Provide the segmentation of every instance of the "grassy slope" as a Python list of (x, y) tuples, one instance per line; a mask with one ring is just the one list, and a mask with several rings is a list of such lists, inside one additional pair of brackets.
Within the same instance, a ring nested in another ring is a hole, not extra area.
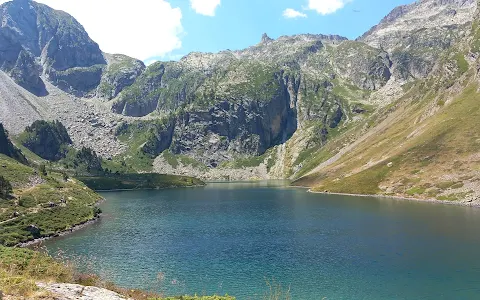
[(111, 190), (134, 189), (159, 189), (181, 187), (199, 186), (204, 184), (201, 180), (191, 177), (167, 175), (152, 173), (146, 173), (142, 174), (122, 174), (103, 177), (78, 177), (78, 179), (85, 183), (89, 188), (96, 190)]
[[(0, 200), (0, 244), (11, 246), (21, 242), (29, 241), (35, 238), (50, 236), (69, 229), (75, 225), (83, 223), (96, 217), (99, 212), (95, 205), (101, 197), (77, 180), (71, 179), (65, 183), (60, 173), (50, 173), (46, 176), (36, 174), (36, 170), (30, 167), (21, 164), (8, 157), (0, 155), (0, 173), (10, 181), (14, 187), (14, 198), (6, 200)], [(37, 233), (27, 229), (32, 224), (40, 229)], [(63, 198), (65, 203), (61, 203)]]
[[(477, 90), (479, 85), (473, 80), (467, 81), (473, 77), (469, 73), (465, 77), (457, 79), (458, 83), (450, 90), (438, 88), (442, 83), (436, 85), (428, 81), (416, 85), (397, 106), (387, 119), (376, 127), (377, 133), (364, 141), (332, 165), (318, 173), (301, 178), (295, 184), (313, 186), (314, 190), (347, 193), (370, 194), (384, 194), (402, 196), (415, 196), (421, 198), (436, 198), (442, 200), (460, 200), (472, 192), (464, 187), (474, 185), (480, 178), (476, 177), (476, 171), (480, 170), (478, 155), (480, 148), (480, 95)], [(462, 75), (466, 72), (463, 63), (458, 65)]]

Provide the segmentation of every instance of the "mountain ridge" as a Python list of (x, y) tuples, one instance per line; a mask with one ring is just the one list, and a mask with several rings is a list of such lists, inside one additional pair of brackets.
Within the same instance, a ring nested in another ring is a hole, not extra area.
[[(258, 44), (242, 50), (207, 53), (192, 52), (178, 61), (158, 62), (148, 66), (137, 60), (117, 54), (102, 54), (106, 64), (94, 70), (73, 70), (62, 77), (76, 82), (90, 72), (96, 72), (95, 86), (84, 91), (80, 87), (66, 88), (50, 77), (42, 76), (49, 94), (44, 99), (55, 97), (64, 109), (52, 115), (44, 112), (45, 101), (19, 91), (36, 109), (25, 115), (25, 120), (31, 120), (33, 116), (49, 119), (60, 118), (71, 135), (75, 146), (89, 146), (105, 157), (142, 167), (137, 171), (152, 171), (194, 175), (208, 179), (298, 178), (315, 170), (323, 162), (340, 153), (348, 153), (348, 146), (369, 133), (375, 124), (388, 117), (397, 107), (397, 102), (421, 81), (425, 80), (440, 67), (442, 60), (458, 61), (465, 67), (466, 54), (455, 53), (457, 44), (469, 38), (477, 2), (470, 0), (425, 0), (395, 9), (377, 25), (356, 40), (349, 40), (337, 35), (321, 35), (303, 34), (272, 39), (265, 34)], [(23, 126), (11, 126), (12, 120), (4, 113), (0, 117), (17, 134)], [(80, 104), (87, 113), (81, 113), (75, 106)], [(384, 47), (379, 45), (379, 41), (385, 41)]]

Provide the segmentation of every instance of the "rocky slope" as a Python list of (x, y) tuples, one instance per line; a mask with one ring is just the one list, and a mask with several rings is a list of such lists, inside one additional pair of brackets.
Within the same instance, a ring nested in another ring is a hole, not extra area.
[[(64, 21), (71, 17), (31, 1), (16, 0), (1, 6), (2, 18), (7, 20), (1, 30), (12, 46), (1, 54), (4, 73), (0, 73), (0, 118), (11, 132), (18, 133), (34, 119), (59, 119), (65, 124), (75, 145), (92, 147), (101, 155), (138, 166), (138, 170), (200, 175), (208, 179), (297, 178), (324, 167), (325, 163), (344, 156), (365, 139), (377, 134), (375, 125), (388, 118), (413, 87), (430, 78), (447, 78), (454, 83), (457, 79), (443, 75), (457, 72), (453, 66), (443, 73), (437, 69), (455, 62), (468, 69), (476, 57), (456, 50), (459, 44), (472, 38), (471, 29), (477, 2), (472, 0), (423, 0), (395, 9), (376, 26), (355, 41), (338, 36), (304, 34), (271, 39), (265, 34), (258, 44), (244, 50), (215, 53), (192, 53), (176, 62), (157, 62), (147, 67), (139, 61), (124, 56), (103, 54), (76, 21), (69, 28)], [(60, 56), (54, 51), (45, 51), (44, 35), (55, 35), (54, 39), (65, 44), (65, 49), (71, 46), (69, 38), (76, 39), (88, 50), (83, 58), (74, 52)], [(20, 20), (17, 11), (27, 7), (31, 13), (30, 19)], [(36, 43), (33, 47), (30, 42), (8, 32), (20, 30)], [(40, 70), (38, 77), (45, 87), (41, 94), (36, 91), (37, 78), (32, 69)], [(63, 29), (56, 32), (47, 30), (52, 22)], [(11, 55), (13, 48), (21, 50)], [(431, 108), (426, 114), (436, 114)], [(26, 89), (14, 84), (13, 79)]]
[[(339, 154), (327, 160), (308, 175), (298, 180), (296, 184), (311, 186), (318, 191), (367, 194), (374, 194), (444, 200), (450, 203), (461, 203), (467, 205), (480, 205), (480, 180), (479, 165), (480, 161), (479, 110), (480, 27), (479, 9), (473, 21), (468, 24), (463, 38), (459, 39), (449, 48), (440, 54), (428, 76), (409, 85), (405, 94), (387, 110), (378, 110), (371, 129), (362, 137), (338, 152)], [(328, 149), (341, 142), (346, 137), (341, 137), (324, 148)], [(465, 5), (472, 2), (462, 1)]]

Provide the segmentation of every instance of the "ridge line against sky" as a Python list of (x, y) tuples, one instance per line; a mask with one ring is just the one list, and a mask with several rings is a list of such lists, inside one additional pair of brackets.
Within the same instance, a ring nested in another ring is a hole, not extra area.
[[(376, 24), (396, 6), (415, 2), (412, 0), (240, 0), (103, 0), (36, 0), (55, 9), (62, 10), (72, 15), (83, 25), (92, 39), (98, 43), (103, 51), (109, 53), (121, 53), (150, 63), (157, 60), (176, 60), (191, 52), (217, 52), (228, 49), (235, 50), (243, 49), (258, 43), (263, 32), (274, 38), (281, 36), (306, 33), (317, 34), (336, 34), (354, 39), (362, 34)], [(0, 0), (1, 4), (9, 1)]]

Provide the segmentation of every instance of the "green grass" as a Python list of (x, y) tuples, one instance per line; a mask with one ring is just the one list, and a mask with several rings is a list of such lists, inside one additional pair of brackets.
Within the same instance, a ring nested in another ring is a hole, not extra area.
[(173, 154), (170, 150), (167, 150), (162, 153), (163, 157), (167, 162), (168, 164), (174, 168), (177, 168), (180, 164), (180, 163), (185, 166), (191, 166), (197, 169), (204, 170), (208, 169), (207, 168), (204, 164), (191, 157), (184, 155)]
[(168, 164), (174, 168), (177, 168), (179, 164), (177, 157), (168, 150), (167, 150), (162, 153), (163, 154), (163, 158), (167, 161)]
[(35, 169), (24, 165), (0, 153), (0, 175), (4, 176), (8, 180), (15, 186), (13, 187), (23, 186), (27, 182), (28, 182), (31, 177), (35, 175)]
[(378, 165), (348, 177), (343, 178), (339, 180), (331, 180), (326, 181), (320, 186), (314, 188), (315, 191), (325, 191), (336, 193), (361, 194), (370, 195), (377, 194), (381, 192), (379, 185), (393, 169), (384, 164), (380, 164)]
[[(445, 181), (443, 182), (438, 182), (435, 186), (443, 190), (450, 188), (454, 188), (452, 187), (460, 184), (455, 181)], [(463, 186), (463, 182), (461, 186), (458, 187), (462, 187)]]
[(296, 163), (301, 161), (303, 164), (302, 168), (295, 174), (295, 178), (300, 178), (305, 175), (312, 170), (325, 161), (332, 157), (333, 155), (328, 149), (317, 146), (317, 147), (305, 150), (300, 154), (301, 158), (297, 159)]
[(266, 161), (267, 169), (270, 169), (275, 163), (275, 150), (276, 149), (272, 148), (268, 150), (263, 154), (258, 156), (240, 157), (228, 162), (224, 162), (220, 167), (234, 168), (232, 169), (250, 168), (257, 167)]
[(465, 197), (471, 193), (471, 191), (469, 192), (457, 193), (453, 193), (437, 197), (438, 200), (449, 201), (457, 201), (465, 199)]
[(111, 290), (127, 297), (140, 300), (234, 300), (235, 298), (227, 295), (223, 296), (185, 296), (160, 298), (159, 296), (145, 291), (128, 289), (121, 288), (112, 283), (104, 281), (98, 276), (91, 274), (81, 274), (75, 269), (75, 265), (80, 262), (67, 261), (64, 257), (57, 255), (55, 259), (44, 253), (22, 248), (12, 248), (0, 246), (0, 291), (14, 299), (53, 299), (48, 294), (37, 287), (36, 282), (57, 283), (71, 283), (89, 286), (95, 286)]
[[(307, 182), (317, 190), (328, 190), (334, 192), (370, 194), (383, 193), (379, 187), (382, 182), (386, 186), (397, 183), (401, 183), (401, 179), (410, 176), (414, 170), (421, 170), (415, 174), (421, 182), (428, 182), (437, 187), (423, 191), (425, 195), (436, 197), (442, 190), (462, 187), (462, 183), (457, 181), (441, 182), (442, 175), (453, 174), (461, 175), (463, 169), (468, 170), (472, 164), (468, 160), (471, 155), (478, 152), (480, 136), (478, 129), (480, 125), (480, 106), (479, 95), (477, 91), (478, 84), (474, 83), (467, 85), (464, 89), (445, 104), (430, 118), (419, 119), (425, 116), (425, 110), (431, 108), (441, 94), (443, 99), (454, 96), (441, 87), (441, 83), (446, 81), (442, 78), (435, 81), (429, 80), (419, 83), (412, 87), (405, 97), (401, 99), (398, 105), (393, 106), (385, 113), (395, 116), (395, 121), (386, 126), (377, 134), (373, 135), (364, 141), (355, 149), (346, 154), (339, 160), (322, 172), (303, 179), (298, 183), (303, 185)], [(394, 161), (394, 167), (389, 170), (384, 168), (382, 163), (354, 175), (347, 177), (343, 176), (363, 167), (369, 162), (381, 160)], [(395, 190), (395, 194), (414, 195), (420, 195), (421, 190), (409, 185), (402, 185)]]
[(72, 282), (74, 277), (73, 270), (69, 267), (61, 263), (42, 253), (27, 249), (17, 248), (9, 248), (0, 246), (0, 291), (9, 295), (21, 297), (28, 297), (28, 299), (33, 299), (35, 295), (39, 290), (35, 283), (36, 281)]
[(154, 189), (159, 189), (181, 187), (200, 186), (205, 184), (200, 180), (195, 178), (182, 176), (168, 175), (158, 174), (154, 173), (150, 174), (146, 173), (140, 174), (123, 174), (100, 177), (79, 177), (78, 179), (85, 183), (90, 188), (94, 190), (100, 190), (104, 191), (107, 190)]
[[(36, 238), (51, 236), (96, 217), (99, 212), (95, 205), (101, 197), (80, 182), (73, 180), (64, 183), (62, 173), (49, 172), (47, 176), (37, 175), (35, 169), (21, 164), (12, 159), (5, 156), (0, 156), (0, 173), (14, 184), (14, 198), (6, 200), (0, 200), (0, 222), (4, 222), (0, 226), (0, 245), (12, 246), (22, 242), (26, 242)], [(35, 225), (38, 230), (29, 229), (29, 225)], [(30, 180), (34, 180), (35, 185), (30, 186)]]
[(410, 196), (419, 195), (421, 195), (425, 193), (426, 189), (423, 187), (412, 187), (412, 188), (406, 191), (406, 194)]
[(455, 55), (455, 59), (458, 67), (459, 74), (463, 74), (468, 71), (469, 67), (469, 65), (465, 58), (464, 54), (462, 53), (458, 53)]

